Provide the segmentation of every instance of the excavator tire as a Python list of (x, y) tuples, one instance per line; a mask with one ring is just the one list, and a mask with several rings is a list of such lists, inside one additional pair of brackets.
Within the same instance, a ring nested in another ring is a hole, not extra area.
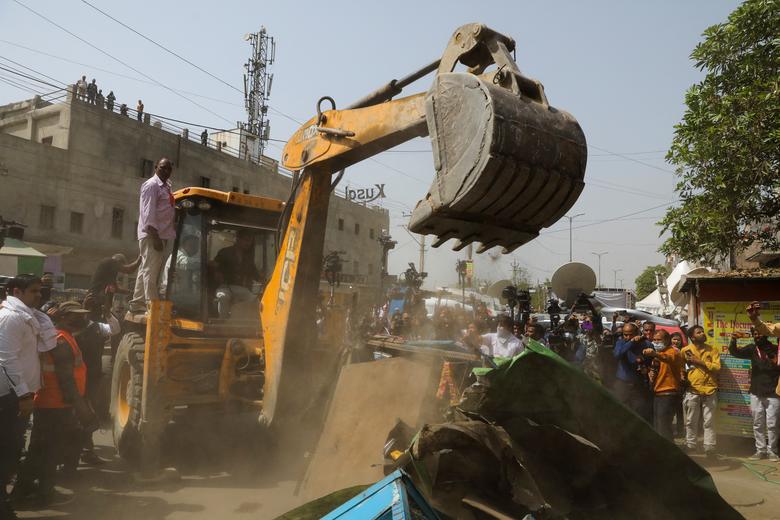
[(141, 403), (143, 384), (143, 360), (145, 343), (143, 338), (135, 333), (127, 333), (122, 338), (119, 344), (114, 361), (111, 388), (111, 413), (114, 444), (120, 456), (129, 462), (136, 464), (140, 462), (141, 440), (140, 431), (141, 409)]
[(452, 238), (460, 240), (453, 248), (459, 250), (473, 242), (481, 242), (480, 253), (499, 245), (509, 252), (537, 237), (540, 230), (553, 224), (573, 206), (583, 188), (587, 154), (585, 136), (574, 117), (541, 101), (490, 83), (473, 74), (455, 72), (438, 75), (426, 97), (426, 118), (432, 143), (436, 175), (426, 198), (417, 204), (410, 221), (410, 231), (422, 234), (435, 234), (439, 239), (433, 244), (435, 248)]

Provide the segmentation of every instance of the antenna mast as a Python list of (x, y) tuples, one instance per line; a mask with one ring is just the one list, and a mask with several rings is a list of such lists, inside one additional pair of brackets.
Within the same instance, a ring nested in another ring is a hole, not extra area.
[(275, 39), (267, 34), (266, 27), (262, 26), (258, 33), (249, 33), (244, 36), (245, 41), (249, 41), (252, 49), (251, 57), (244, 66), (246, 71), (244, 75), (245, 106), (247, 113), (247, 122), (241, 125), (242, 129), (249, 134), (257, 137), (258, 157), (262, 154), (270, 136), (270, 123), (267, 116), (268, 106), (267, 102), (270, 97), (273, 77), (268, 71), (268, 67), (273, 64), (275, 57)]

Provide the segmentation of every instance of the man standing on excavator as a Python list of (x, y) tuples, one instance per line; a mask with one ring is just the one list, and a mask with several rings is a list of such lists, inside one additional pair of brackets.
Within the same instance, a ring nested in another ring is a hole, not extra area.
[(174, 164), (168, 159), (164, 157), (159, 159), (155, 167), (155, 174), (141, 186), (140, 195), (139, 221), (137, 230), (141, 260), (135, 284), (133, 297), (129, 304), (131, 314), (147, 313), (150, 300), (159, 299), (159, 289), (160, 273), (171, 251), (176, 234), (174, 198), (171, 189), (170, 178)]

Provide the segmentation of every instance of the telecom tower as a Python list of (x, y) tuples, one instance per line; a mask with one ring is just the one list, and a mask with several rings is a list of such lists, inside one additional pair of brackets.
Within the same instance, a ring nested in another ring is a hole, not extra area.
[(249, 33), (244, 36), (245, 40), (250, 42), (252, 50), (251, 56), (245, 65), (244, 83), (245, 99), (245, 107), (248, 115), (247, 122), (240, 125), (243, 130), (249, 135), (250, 141), (252, 136), (256, 136), (258, 158), (262, 154), (270, 136), (270, 124), (267, 117), (268, 106), (267, 102), (270, 96), (273, 78), (273, 74), (269, 74), (268, 68), (275, 61), (275, 43), (274, 38), (268, 35), (265, 27), (261, 26), (260, 32), (254, 33)]

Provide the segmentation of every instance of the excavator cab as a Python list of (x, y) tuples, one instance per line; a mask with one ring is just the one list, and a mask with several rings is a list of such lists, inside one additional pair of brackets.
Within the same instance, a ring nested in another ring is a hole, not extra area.
[(123, 334), (114, 357), (111, 391), (111, 410), (115, 446), (125, 459), (151, 469), (158, 463), (161, 437), (172, 420), (201, 413), (249, 412), (255, 416), (262, 408), (264, 373), (264, 357), (260, 323), (259, 300), (277, 257), (277, 230), (285, 203), (277, 199), (202, 188), (186, 188), (175, 192), (177, 239), (162, 276), (160, 291), (162, 299), (153, 301), (146, 316), (125, 316)]

